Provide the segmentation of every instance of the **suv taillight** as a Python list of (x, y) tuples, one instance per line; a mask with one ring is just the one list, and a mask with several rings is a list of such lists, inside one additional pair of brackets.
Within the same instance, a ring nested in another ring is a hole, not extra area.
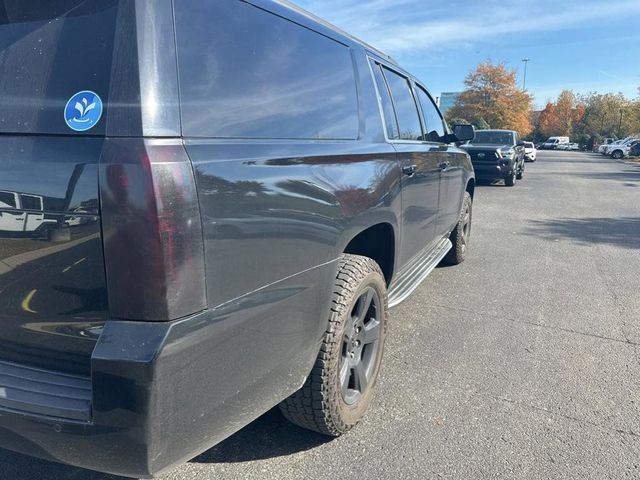
[(203, 310), (206, 305), (205, 274), (202, 228), (194, 177), (190, 161), (181, 141), (154, 139), (107, 139), (100, 164), (100, 194), (104, 249), (110, 315), (115, 318), (134, 320), (165, 321), (176, 319)]

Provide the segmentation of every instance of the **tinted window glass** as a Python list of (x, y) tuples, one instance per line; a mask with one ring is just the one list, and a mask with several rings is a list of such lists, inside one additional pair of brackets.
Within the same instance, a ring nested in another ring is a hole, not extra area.
[(3, 208), (15, 208), (17, 207), (15, 194), (12, 192), (4, 192), (0, 191), (0, 207)]
[(42, 197), (35, 196), (31, 195), (26, 195), (22, 194), (21, 197), (22, 208), (30, 210), (42, 210), (43, 206)]
[(384, 77), (382, 73), (381, 66), (373, 62), (372, 67), (379, 95), (379, 100), (382, 106), (386, 130), (387, 130), (387, 137), (391, 140), (399, 139), (399, 135), (398, 126), (389, 91)]
[(355, 74), (349, 48), (333, 40), (248, 4), (239, 1), (207, 2), (200, 0), (181, 0), (175, 3), (183, 131), (186, 136), (240, 138), (357, 139), (359, 124)]
[[(67, 101), (76, 93), (87, 90), (97, 93), (101, 98), (106, 110), (110, 91), (114, 56), (130, 54), (126, 52), (114, 52), (114, 39), (120, 28), (118, 17), (120, 2), (116, 0), (0, 0), (0, 133), (63, 133), (76, 134), (65, 124), (64, 111)], [(87, 134), (104, 134), (107, 119), (103, 117)], [(119, 67), (130, 72), (132, 66), (121, 63)]]
[(440, 142), (445, 133), (443, 122), (441, 117), (433, 101), (426, 91), (419, 87), (416, 88), (419, 103), (420, 102), (426, 126), (426, 131), (425, 140), (433, 142)]
[(476, 132), (474, 139), (469, 143), (478, 144), (503, 145), (514, 145), (514, 137), (512, 132), (506, 131), (480, 130)]
[(407, 78), (403, 77), (388, 69), (383, 68), (392, 96), (400, 132), (400, 138), (406, 140), (421, 140), (422, 134), (420, 119), (415, 101)]

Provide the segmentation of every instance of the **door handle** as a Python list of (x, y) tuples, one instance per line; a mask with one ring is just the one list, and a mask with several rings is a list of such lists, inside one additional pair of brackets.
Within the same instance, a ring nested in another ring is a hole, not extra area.
[(440, 162), (438, 165), (441, 170), (445, 170), (450, 167), (451, 163), (448, 161), (442, 161), (444, 162)]
[(411, 176), (415, 174), (417, 170), (417, 165), (407, 165), (402, 167), (402, 172), (406, 175)]

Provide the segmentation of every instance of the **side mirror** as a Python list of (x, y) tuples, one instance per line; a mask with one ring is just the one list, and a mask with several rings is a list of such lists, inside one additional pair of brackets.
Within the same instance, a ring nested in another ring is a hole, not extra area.
[(453, 130), (453, 136), (455, 137), (455, 141), (460, 142), (465, 142), (473, 140), (475, 136), (475, 129), (473, 125), (467, 124), (455, 124)]

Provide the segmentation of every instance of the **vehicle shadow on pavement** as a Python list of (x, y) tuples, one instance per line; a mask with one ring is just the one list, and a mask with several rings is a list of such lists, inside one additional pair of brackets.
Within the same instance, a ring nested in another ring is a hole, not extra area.
[[(284, 456), (314, 448), (332, 440), (331, 438), (299, 428), (285, 420), (278, 409), (274, 408), (229, 438), (195, 458), (190, 462), (210, 464), (235, 463)], [(12, 452), (0, 448), (0, 480), (130, 480), (123, 477), (101, 473), (39, 459)]]
[(598, 180), (609, 180), (625, 182), (640, 182), (640, 168), (632, 168), (620, 171), (614, 172), (586, 172), (579, 175), (583, 178)]
[(234, 463), (279, 457), (309, 450), (333, 440), (332, 438), (300, 428), (287, 421), (276, 407), (224, 441), (192, 460), (193, 463)]
[(532, 221), (525, 234), (545, 238), (552, 241), (561, 240), (573, 240), (580, 244), (604, 244), (631, 249), (640, 249), (640, 217), (623, 217), (619, 218), (572, 218), (552, 220), (540, 220)]
[(6, 450), (0, 448), (0, 479), (5, 480), (132, 480), (127, 478), (92, 471), (39, 459)]
[(565, 156), (559, 155), (556, 157), (544, 157), (544, 164), (554, 164), (552, 163), (565, 164), (567, 163), (572, 164), (611, 164), (616, 161), (603, 156), (595, 157), (585, 155), (578, 158), (569, 158)]

